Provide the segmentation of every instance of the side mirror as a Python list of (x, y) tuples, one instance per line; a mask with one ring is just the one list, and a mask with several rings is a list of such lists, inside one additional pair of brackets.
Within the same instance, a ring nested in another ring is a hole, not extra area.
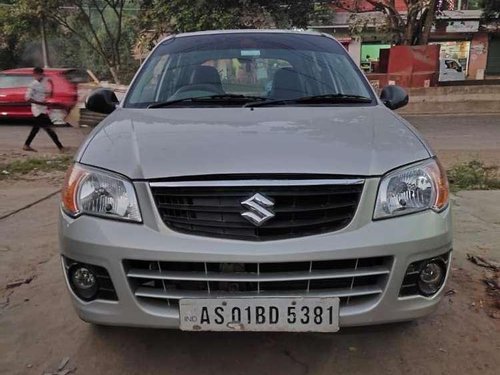
[(384, 87), (381, 92), (380, 97), (383, 102), (389, 109), (394, 110), (402, 107), (408, 104), (409, 98), (407, 92), (402, 87), (395, 85), (390, 85)]
[(115, 94), (112, 90), (104, 88), (100, 88), (91, 92), (86, 101), (85, 105), (88, 110), (99, 113), (105, 114), (109, 114), (114, 111), (116, 107), (119, 102)]

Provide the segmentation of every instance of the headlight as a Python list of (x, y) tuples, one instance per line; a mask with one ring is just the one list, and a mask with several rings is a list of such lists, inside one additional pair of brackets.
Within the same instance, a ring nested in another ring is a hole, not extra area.
[(434, 159), (430, 159), (391, 172), (384, 176), (380, 182), (374, 214), (374, 219), (378, 219), (408, 214), (425, 210), (430, 209), (437, 211), (443, 210), (448, 204), (449, 191), (447, 178), (445, 173), (438, 161)]
[(99, 216), (107, 218), (118, 219), (137, 222), (141, 222), (142, 220), (134, 188), (131, 182), (123, 177), (112, 173), (90, 168), (75, 164), (68, 170), (62, 191), (62, 206), (65, 212), (71, 216), (75, 217), (84, 214)]

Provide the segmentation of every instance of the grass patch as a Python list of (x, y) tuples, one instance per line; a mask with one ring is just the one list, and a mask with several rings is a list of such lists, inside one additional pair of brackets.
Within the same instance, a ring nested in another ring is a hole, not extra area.
[(467, 190), (483, 190), (500, 189), (500, 179), (498, 175), (498, 166), (487, 166), (482, 162), (477, 160), (473, 160), (468, 162), (456, 165), (447, 171), (450, 186), (452, 191)]
[(66, 171), (66, 170), (72, 162), (73, 158), (71, 155), (59, 155), (61, 156), (42, 158), (31, 158), (20, 160), (16, 160), (10, 163), (4, 165), (0, 165), (0, 179), (4, 179), (6, 178), (29, 174), (33, 172), (39, 172)]

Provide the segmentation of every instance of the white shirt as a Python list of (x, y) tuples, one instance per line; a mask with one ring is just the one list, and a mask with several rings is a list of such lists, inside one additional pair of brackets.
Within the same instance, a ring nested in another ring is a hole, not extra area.
[[(33, 80), (30, 84), (27, 91), (25, 95), (25, 100), (34, 100), (38, 102), (45, 102), (47, 94), (47, 91), (44, 79), (41, 82), (37, 80)], [(42, 114), (47, 114), (48, 110), (47, 106), (42, 105), (34, 103), (31, 103), (31, 110), (34, 117), (37, 117)]]

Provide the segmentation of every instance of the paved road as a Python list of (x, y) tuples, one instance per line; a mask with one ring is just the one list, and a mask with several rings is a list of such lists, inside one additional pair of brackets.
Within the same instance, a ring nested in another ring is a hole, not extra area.
[[(449, 166), (457, 162), (478, 158), (488, 163), (500, 165), (500, 115), (489, 115), (479, 116), (407, 116), (406, 118), (421, 132), (431, 145), (435, 149), (445, 165)], [(25, 155), (20, 148), (29, 131), (29, 127), (24, 126), (0, 125), (0, 163), (4, 160)], [(88, 133), (89, 129), (67, 128), (59, 128), (57, 131), (64, 145), (74, 148), (78, 146)], [(33, 146), (38, 149), (40, 153), (47, 154), (57, 153), (57, 150), (43, 130), (34, 141)]]
[(490, 164), (500, 165), (500, 115), (477, 115), (473, 116), (406, 116), (406, 119), (412, 123), (424, 136), (435, 150), (442, 161), (445, 165), (450, 166), (458, 162), (467, 161), (473, 159), (478, 159)]

